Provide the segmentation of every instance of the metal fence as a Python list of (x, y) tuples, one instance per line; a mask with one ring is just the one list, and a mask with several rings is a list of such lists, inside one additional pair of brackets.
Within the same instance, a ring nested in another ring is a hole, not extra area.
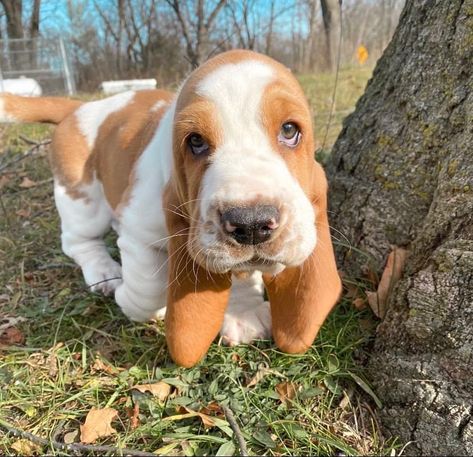
[(72, 95), (76, 93), (73, 71), (65, 44), (61, 38), (52, 39), (35, 38), (37, 39), (16, 39), (0, 40), (0, 91), (3, 91), (3, 80), (25, 77), (32, 78), (38, 82), (41, 87), (43, 94), (67, 94)]

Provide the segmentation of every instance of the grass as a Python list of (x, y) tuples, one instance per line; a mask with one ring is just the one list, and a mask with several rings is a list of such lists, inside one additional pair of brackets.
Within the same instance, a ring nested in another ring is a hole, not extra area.
[[(0, 171), (0, 318), (23, 316), (25, 320), (16, 326), (23, 341), (16, 345), (2, 345), (0, 351), (0, 419), (18, 428), (47, 439), (78, 441), (78, 431), (90, 409), (109, 407), (118, 410), (118, 419), (113, 422), (116, 433), (96, 443), (137, 449), (163, 455), (227, 455), (239, 452), (232, 432), (222, 413), (221, 404), (233, 411), (251, 454), (264, 455), (324, 454), (339, 455), (396, 454), (396, 440), (383, 438), (376, 413), (378, 400), (364, 379), (360, 362), (364, 359), (376, 324), (368, 311), (357, 311), (345, 297), (327, 320), (312, 348), (305, 355), (293, 356), (281, 353), (269, 341), (231, 348), (213, 344), (206, 358), (193, 369), (177, 368), (168, 357), (162, 324), (135, 324), (128, 321), (111, 299), (90, 293), (84, 285), (80, 271), (60, 252), (59, 223), (52, 196), (51, 176), (44, 151)], [(42, 126), (8, 126), (1, 129), (0, 168), (27, 148), (19, 138), (20, 134), (37, 139), (49, 138), (50, 128)], [(350, 110), (368, 74), (342, 72), (337, 108)], [(42, 447), (0, 431), (0, 453), (5, 455), (38, 453), (67, 454)], [(324, 75), (301, 77), (316, 112), (327, 109), (330, 100), (317, 100), (317, 89), (330, 84), (333, 78)], [(164, 400), (131, 389), (134, 384), (163, 381), (172, 387), (174, 393)], [(184, 414), (189, 411), (204, 412), (212, 416), (211, 427), (206, 427), (198, 415)], [(334, 117), (336, 124), (330, 131), (329, 145), (340, 127), (339, 118)], [(110, 249), (117, 255), (110, 236)], [(24, 187), (25, 177), (31, 181)]]

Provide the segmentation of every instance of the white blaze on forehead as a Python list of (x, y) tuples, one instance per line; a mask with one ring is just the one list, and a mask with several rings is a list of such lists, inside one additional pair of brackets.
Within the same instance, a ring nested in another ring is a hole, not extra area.
[(105, 99), (87, 103), (83, 105), (77, 110), (75, 114), (77, 118), (79, 127), (82, 133), (86, 138), (89, 148), (93, 147), (100, 127), (106, 118), (111, 114), (122, 109), (133, 99), (135, 92), (131, 91), (121, 93)]
[(274, 67), (257, 60), (246, 60), (238, 63), (222, 65), (203, 79), (197, 87), (195, 92), (213, 102), (223, 135), (223, 142), (219, 146), (203, 179), (203, 192), (201, 205), (204, 215), (211, 197), (222, 201), (232, 197), (237, 200), (248, 199), (259, 193), (264, 193), (268, 199), (275, 197), (275, 181), (284, 189), (284, 182), (292, 179), (284, 162), (272, 148), (268, 132), (263, 125), (261, 117), (261, 102), (266, 87), (278, 77)]
[(276, 78), (275, 71), (271, 66), (257, 60), (247, 60), (233, 64), (225, 64), (209, 74), (199, 83), (196, 89), (196, 93), (212, 101), (216, 106), (220, 118), (223, 124), (224, 140), (230, 140), (234, 134), (240, 139), (243, 135), (253, 133), (244, 130), (250, 126), (261, 127), (260, 116), (260, 104), (265, 87)]

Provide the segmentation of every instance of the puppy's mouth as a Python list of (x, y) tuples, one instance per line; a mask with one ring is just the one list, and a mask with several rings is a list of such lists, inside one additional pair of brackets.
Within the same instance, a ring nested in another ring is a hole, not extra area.
[(228, 255), (220, 255), (216, 253), (211, 254), (204, 257), (197, 256), (196, 261), (204, 266), (209, 270), (219, 273), (233, 272), (237, 273), (242, 272), (251, 272), (256, 270), (273, 274), (277, 274), (285, 268), (284, 264), (275, 260), (263, 257), (257, 254), (253, 254), (250, 258), (236, 258)]

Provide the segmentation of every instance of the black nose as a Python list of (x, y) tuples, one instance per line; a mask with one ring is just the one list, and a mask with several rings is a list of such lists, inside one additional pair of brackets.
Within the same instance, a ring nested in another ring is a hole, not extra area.
[(276, 207), (269, 205), (258, 205), (250, 207), (233, 207), (224, 211), (221, 217), (222, 226), (225, 232), (240, 244), (255, 245), (268, 240), (271, 236), (273, 232), (279, 225), (279, 212)]

